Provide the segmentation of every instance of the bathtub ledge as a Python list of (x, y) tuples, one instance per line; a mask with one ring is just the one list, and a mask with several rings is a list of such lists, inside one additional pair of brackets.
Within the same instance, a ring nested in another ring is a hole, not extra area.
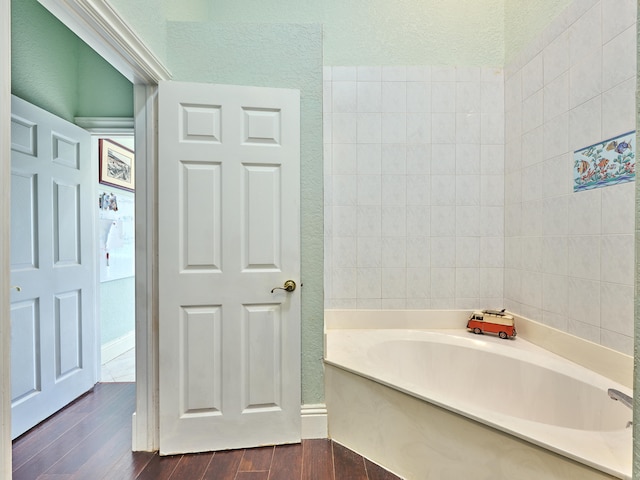
[[(479, 408), (470, 402), (459, 399), (455, 400), (411, 382), (398, 382), (368, 358), (367, 352), (370, 346), (382, 341), (399, 339), (405, 340), (435, 333), (449, 337), (453, 343), (473, 341), (494, 343), (499, 348), (506, 347), (507, 356), (518, 358), (539, 354), (544, 351), (550, 358), (550, 362), (568, 362), (561, 356), (521, 338), (505, 341), (489, 335), (476, 337), (464, 328), (448, 329), (442, 327), (466, 318), (467, 311), (451, 313), (445, 321), (422, 320), (405, 311), (399, 315), (401, 323), (415, 328), (390, 328), (398, 322), (386, 312), (387, 322), (380, 316), (374, 322), (378, 328), (358, 328), (367, 317), (368, 312), (360, 311), (352, 320), (337, 323), (341, 318), (334, 318), (327, 324), (335, 327), (326, 330), (325, 363), (329, 366), (357, 376), (485, 425), (615, 477), (625, 479), (631, 479), (631, 429), (609, 432), (577, 430), (534, 422)], [(595, 372), (593, 378), (594, 382), (606, 384), (608, 379), (598, 378)], [(329, 432), (331, 436), (332, 411), (328, 401), (329, 411)], [(332, 397), (331, 386), (327, 385), (327, 396)], [(438, 324), (440, 328), (416, 328)]]
[[(518, 332), (517, 339), (521, 338), (548, 351), (567, 359), (629, 388), (633, 388), (633, 357), (548, 326), (536, 321), (508, 312), (513, 314)], [(354, 329), (451, 329), (464, 327), (472, 310), (326, 310), (324, 318), (325, 322), (325, 333), (331, 330)], [(327, 341), (325, 337), (325, 358)]]

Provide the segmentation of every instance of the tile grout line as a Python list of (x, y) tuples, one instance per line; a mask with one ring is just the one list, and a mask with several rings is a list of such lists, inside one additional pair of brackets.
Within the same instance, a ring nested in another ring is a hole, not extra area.
[(303, 439), (301, 439), (301, 458), (300, 479), (298, 480), (302, 480), (302, 479), (304, 472), (304, 447), (305, 443)]
[(368, 480), (370, 480), (369, 477), (368, 473), (367, 464), (364, 456), (361, 456), (362, 461), (364, 465), (365, 474), (367, 479)]
[(216, 453), (217, 452), (213, 451), (209, 461), (204, 469), (204, 470), (200, 479), (200, 480), (204, 480), (205, 476), (214, 457)]
[(270, 463), (268, 471), (267, 480), (269, 480), (269, 478), (271, 474), (271, 470), (273, 466), (273, 462), (275, 457), (275, 453), (277, 446), (278, 445), (274, 445), (272, 448), (271, 460)]
[(241, 459), (240, 457), (240, 462), (239, 462), (234, 476), (234, 480), (237, 480), (237, 475), (238, 475), (240, 471), (240, 467), (242, 463), (242, 461), (246, 453), (246, 449), (243, 449), (243, 453)]
[[(185, 455), (181, 453), (180, 458), (176, 463), (174, 467), (168, 477), (169, 480), (171, 480), (171, 478), (176, 471), (179, 465), (184, 459)], [(158, 455), (159, 457), (159, 452)]]
[(335, 464), (336, 466), (334, 451), (334, 443), (330, 438), (329, 440), (331, 448), (332, 471), (333, 473), (333, 480), (336, 480)]

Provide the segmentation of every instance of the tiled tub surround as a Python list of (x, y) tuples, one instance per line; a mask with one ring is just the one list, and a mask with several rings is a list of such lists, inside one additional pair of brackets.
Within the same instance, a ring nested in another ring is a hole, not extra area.
[(501, 71), (490, 68), (440, 67), (325, 67), (324, 84), (325, 186), (325, 306), (329, 308), (416, 309), (505, 307), (516, 313), (627, 354), (633, 351), (633, 290), (634, 182), (575, 194), (572, 190), (572, 151), (635, 129), (636, 3), (631, 0), (576, 0), (518, 55), (507, 64), (503, 81)]
[(503, 299), (504, 235), (504, 83), (501, 69), (415, 66), (411, 67), (324, 67), (325, 206), (325, 295), (327, 308), (473, 308), (481, 305), (501, 307)]
[[(631, 478), (632, 431), (626, 427), (632, 411), (607, 396), (607, 388), (616, 388), (631, 395), (632, 358), (567, 334), (558, 333), (546, 339), (557, 343), (556, 337), (566, 336), (573, 343), (570, 353), (587, 362), (594, 361), (600, 370), (617, 376), (624, 369), (626, 387), (528, 342), (520, 336), (513, 340), (502, 340), (493, 335), (476, 336), (463, 328), (469, 311), (374, 311), (344, 310), (326, 312), (326, 393), (331, 437), (406, 478), (436, 478), (556, 479)], [(517, 318), (524, 331), (537, 340), (542, 340), (548, 327)]]
[(573, 193), (573, 151), (635, 129), (636, 45), (636, 2), (631, 0), (611, 1), (580, 0), (575, 2), (505, 68), (506, 151), (505, 164), (505, 306), (510, 310), (559, 329), (628, 354), (633, 353), (634, 194), (636, 184), (632, 183)]

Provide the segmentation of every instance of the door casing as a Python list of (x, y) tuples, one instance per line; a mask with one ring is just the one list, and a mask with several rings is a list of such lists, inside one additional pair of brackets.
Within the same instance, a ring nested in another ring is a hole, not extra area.
[[(2, 404), (0, 410), (0, 479), (10, 479), (12, 470), (11, 431), (11, 412), (10, 347), (11, 343), (10, 332), (10, 230), (4, 227), (0, 232), (0, 400)], [(11, 0), (0, 0), (0, 119), (0, 177), (0, 221), (4, 225), (9, 225), (10, 221), (11, 147), (10, 119), (11, 115)]]
[[(133, 417), (133, 450), (156, 451), (158, 443), (156, 398), (157, 394), (157, 275), (153, 268), (157, 250), (157, 213), (154, 208), (156, 196), (155, 179), (156, 140), (155, 135), (157, 82), (172, 78), (169, 72), (105, 0), (39, 0), (41, 4), (134, 84), (135, 134), (137, 165), (136, 200), (136, 274), (136, 378), (136, 412)], [(10, 233), (8, 228), (0, 232), (0, 358), (2, 394), (2, 406), (0, 412), (0, 478), (11, 478), (10, 349), (10, 308), (9, 293)], [(0, 0), (0, 104), (0, 114), (4, 120), (0, 124), (0, 214), (3, 224), (10, 224), (10, 145), (11, 39), (11, 0)]]

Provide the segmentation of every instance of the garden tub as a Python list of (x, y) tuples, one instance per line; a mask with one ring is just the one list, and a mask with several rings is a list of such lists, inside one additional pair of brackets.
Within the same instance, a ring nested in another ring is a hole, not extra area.
[(405, 478), (470, 478), (546, 478), (631, 478), (632, 443), (631, 410), (607, 394), (611, 388), (630, 396), (631, 389), (522, 339), (505, 340), (489, 335), (475, 335), (464, 329), (425, 329), (328, 329), (326, 336), (326, 386), (330, 436)]

